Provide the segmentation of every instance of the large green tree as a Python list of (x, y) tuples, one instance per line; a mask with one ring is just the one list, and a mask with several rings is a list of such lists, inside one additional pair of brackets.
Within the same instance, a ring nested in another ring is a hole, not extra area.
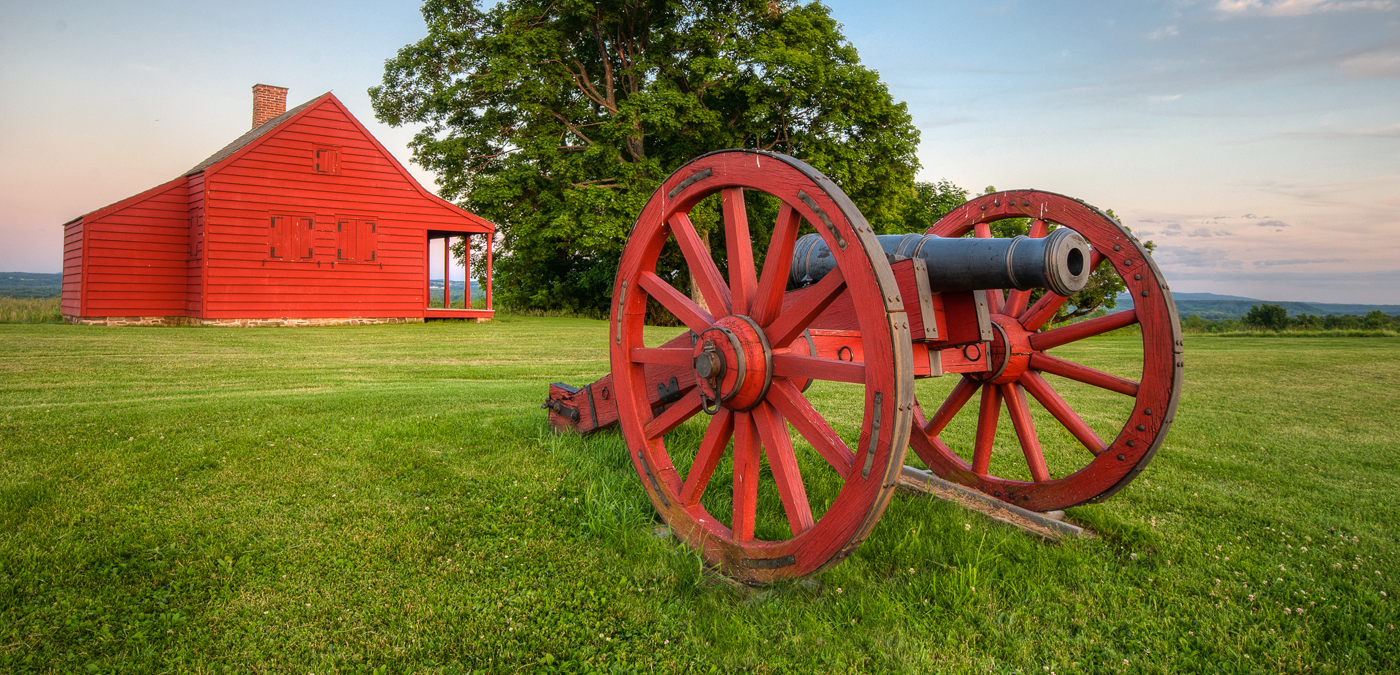
[(422, 7), (428, 34), (386, 62), (383, 83), (369, 91), (377, 118), (391, 125), (424, 124), (410, 145), (417, 163), (437, 173), (443, 195), (497, 223), (503, 238), (495, 290), (503, 305), (525, 308), (605, 313), (617, 261), (637, 213), (663, 179), (687, 160), (711, 150), (737, 147), (769, 149), (803, 158), (843, 187), (877, 230), (900, 230), (912, 195), (918, 134), (903, 103), (894, 102), (876, 73), (864, 67), (825, 5), (763, 0), (507, 0), (483, 5), (472, 0), (430, 0)]

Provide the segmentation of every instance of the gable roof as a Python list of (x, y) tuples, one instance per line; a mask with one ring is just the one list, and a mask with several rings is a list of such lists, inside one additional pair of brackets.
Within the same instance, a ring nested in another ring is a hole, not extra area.
[(313, 105), (330, 93), (328, 92), (291, 109), (277, 116), (250, 130), (195, 166), (181, 175), (190, 176), (200, 172), (235, 154), (242, 149), (273, 130), (278, 126), (294, 117), (303, 110)]
[(191, 176), (212, 169), (216, 172), (220, 166), (250, 150), (268, 137), (279, 127), (306, 113), (313, 107), (328, 101), (338, 109), (421, 196), (458, 214), (488, 232), (494, 233), (497, 229), (495, 224), (433, 193), (422, 186), (406, 169), (330, 91), (287, 111), (250, 130), (176, 179), (88, 214), (80, 218), (97, 217), (139, 201), (149, 196), (184, 182)]

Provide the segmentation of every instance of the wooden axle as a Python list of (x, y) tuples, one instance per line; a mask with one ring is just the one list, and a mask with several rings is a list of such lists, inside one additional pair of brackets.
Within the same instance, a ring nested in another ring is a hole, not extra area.
[[(946, 374), (991, 374), (998, 364), (992, 360), (994, 333), (983, 291), (932, 293), (921, 282), (923, 260), (907, 259), (892, 266), (906, 306), (913, 346), (913, 371), (915, 378), (940, 377)], [(587, 434), (614, 426), (618, 421), (617, 401), (612, 395), (611, 374), (581, 388), (562, 383), (552, 383), (544, 408), (549, 410), (549, 422), (556, 430)], [(797, 344), (799, 351), (820, 358), (857, 364), (864, 363), (861, 335), (854, 320), (855, 310), (849, 294), (843, 294), (830, 304), (803, 335), (805, 339)], [(683, 365), (645, 364), (649, 403), (657, 413), (689, 393), (697, 384), (695, 369), (689, 361)], [(691, 347), (697, 336), (688, 331), (665, 344), (662, 348)], [(787, 292), (784, 302), (785, 308), (799, 302), (807, 288)]]

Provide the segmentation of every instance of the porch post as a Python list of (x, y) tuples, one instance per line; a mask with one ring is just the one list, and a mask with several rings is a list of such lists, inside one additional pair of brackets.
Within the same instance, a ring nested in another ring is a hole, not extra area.
[(464, 309), (469, 309), (472, 301), (470, 270), (470, 256), (471, 234), (463, 234), (462, 239), (464, 243), (464, 269), (465, 291)]
[(494, 229), (486, 233), (487, 237), (486, 252), (486, 309), (490, 311), (493, 307), (493, 296), (492, 285), (493, 281), (492, 266), (494, 242)]
[(450, 236), (443, 236), (444, 255), (443, 259), (444, 285), (444, 309), (450, 309), (451, 302), (450, 297)]

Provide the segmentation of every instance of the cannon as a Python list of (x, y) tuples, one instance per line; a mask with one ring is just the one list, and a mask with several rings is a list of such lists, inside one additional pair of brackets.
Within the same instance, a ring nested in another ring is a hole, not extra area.
[[(958, 207), (919, 235), (878, 235), (836, 183), (796, 158), (757, 150), (725, 150), (698, 157), (667, 178), (642, 209), (619, 262), (609, 321), (610, 374), (582, 387), (554, 383), (544, 406), (555, 429), (587, 433), (618, 424), (642, 488), (672, 532), (713, 568), (746, 583), (766, 583), (818, 573), (845, 558), (867, 537), (892, 499), (909, 448), (938, 477), (1030, 510), (1049, 511), (1102, 500), (1120, 490), (1144, 469), (1164, 441), (1175, 414), (1183, 370), (1181, 329), (1169, 288), (1144, 246), (1112, 218), (1079, 200), (1044, 191), (1018, 190), (983, 195)], [(1054, 327), (1046, 324), (1101, 264), (1120, 278), (1133, 300), (1131, 309)], [(690, 217), (717, 213), (724, 257), (719, 260)], [(993, 238), (991, 223), (1012, 218), (1030, 219), (1029, 236)], [(643, 325), (656, 304), (681, 323), (684, 330)], [(1138, 342), (1092, 340), (1118, 328), (1141, 333)], [(777, 216), (750, 226), (760, 204)]]

